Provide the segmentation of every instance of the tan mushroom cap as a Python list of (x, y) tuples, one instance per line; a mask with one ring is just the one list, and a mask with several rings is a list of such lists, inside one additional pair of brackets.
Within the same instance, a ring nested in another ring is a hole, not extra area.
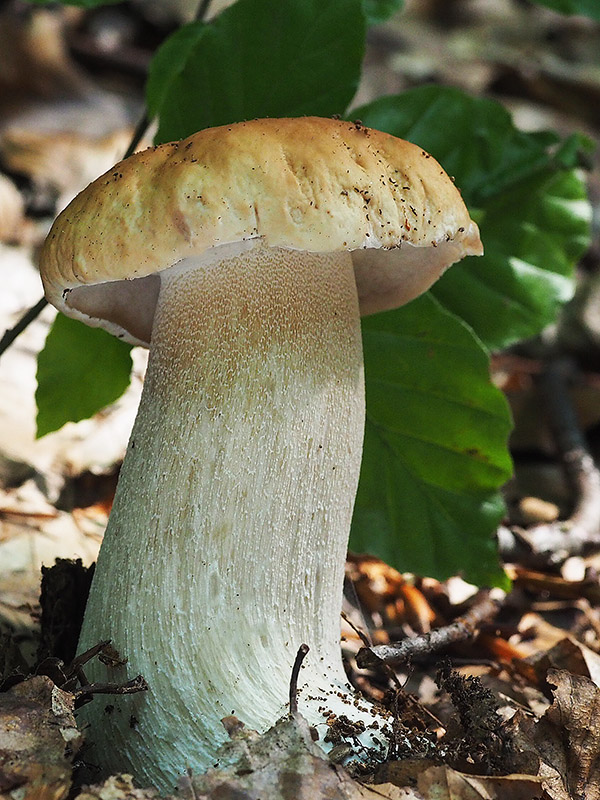
[(387, 134), (337, 119), (306, 118), (262, 119), (204, 130), (184, 140), (155, 147), (129, 157), (82, 191), (55, 221), (41, 253), (41, 273), (49, 301), (68, 315), (105, 328), (130, 341), (146, 344), (151, 323), (128, 322), (128, 314), (152, 318), (159, 282), (147, 278), (191, 256), (197, 256), (217, 247), (258, 239), (267, 246), (314, 252), (352, 251), (362, 314), (400, 306), (429, 287), (445, 268), (465, 256), (482, 254), (479, 233), (456, 187), (435, 159), (417, 146)]

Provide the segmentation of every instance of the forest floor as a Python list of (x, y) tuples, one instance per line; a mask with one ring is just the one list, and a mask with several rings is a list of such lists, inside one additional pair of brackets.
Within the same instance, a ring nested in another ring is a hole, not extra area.
[[(597, 152), (586, 174), (594, 212), (592, 247), (578, 268), (576, 297), (560, 318), (560, 358), (549, 362), (536, 341), (492, 357), (493, 377), (509, 398), (516, 423), (511, 443), (516, 476), (505, 489), (508, 515), (497, 535), (512, 590), (482, 590), (457, 576), (442, 583), (430, 577), (403, 574), (367, 555), (349, 554), (341, 643), (351, 681), (370, 698), (388, 705), (395, 730), (387, 761), (375, 768), (359, 763), (349, 773), (314, 747), (301, 719), (290, 717), (277, 732), (289, 745), (287, 761), (265, 756), (265, 742), (243, 728), (232, 731), (232, 744), (252, 760), (248, 775), (218, 772), (184, 778), (176, 796), (190, 799), (257, 798), (256, 775), (270, 790), (263, 800), (280, 798), (535, 799), (600, 798), (600, 478), (595, 466), (600, 454), (600, 172)], [(158, 797), (153, 790), (135, 789), (128, 776), (116, 776), (99, 785), (82, 787), (79, 778), (86, 750), (73, 711), (82, 701), (80, 663), (73, 661), (90, 572), (101, 542), (143, 380), (145, 353), (135, 350), (133, 384), (121, 400), (101, 414), (35, 440), (35, 361), (56, 312), (47, 307), (0, 359), (0, 799), (72, 798), (113, 800)], [(15, 1), (0, 6), (0, 298), (0, 333), (42, 296), (35, 258), (52, 219), (81, 188), (120, 159), (143, 109), (143, 83), (153, 50), (175, 23), (149, 12), (152, 4), (113, 6), (95, 12), (37, 8)], [(501, 100), (524, 130), (553, 128), (565, 135), (579, 130), (600, 144), (600, 26), (582, 18), (569, 18), (513, 0), (407, 1), (405, 12), (370, 32), (364, 75), (355, 104), (433, 81)], [(280, 775), (296, 769), (294, 789), (282, 788)], [(539, 413), (551, 397), (560, 399), (546, 415)]]

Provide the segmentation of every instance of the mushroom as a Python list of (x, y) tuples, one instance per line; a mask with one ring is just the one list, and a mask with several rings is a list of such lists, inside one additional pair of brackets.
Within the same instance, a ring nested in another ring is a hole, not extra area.
[(122, 681), (140, 672), (149, 684), (149, 692), (87, 705), (94, 750), (86, 756), (110, 770), (125, 770), (166, 790), (189, 768), (200, 770), (212, 765), (226, 734), (219, 720), (232, 713), (252, 729), (265, 730), (285, 711), (292, 665), (300, 644), (310, 646), (298, 682), (298, 708), (324, 741), (333, 716), (354, 720), (368, 746), (384, 746), (384, 718), (348, 686), (340, 655), (340, 615), (345, 557), (361, 459), (365, 410), (360, 315), (397, 307), (425, 291), (452, 262), (482, 251), (478, 230), (453, 183), (434, 159), (415, 145), (357, 124), (329, 118), (256, 120), (202, 131), (183, 141), (159, 146), (130, 157), (84, 190), (56, 220), (44, 246), (41, 263), (47, 297), (60, 311), (151, 349), (146, 380), (88, 602), (80, 643), (81, 650), (109, 637), (127, 665), (94, 667), (88, 679)]

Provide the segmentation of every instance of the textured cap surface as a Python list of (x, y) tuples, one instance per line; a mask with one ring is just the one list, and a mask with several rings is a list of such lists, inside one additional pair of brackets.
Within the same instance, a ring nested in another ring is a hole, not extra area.
[[(166, 144), (134, 155), (88, 186), (57, 218), (42, 250), (41, 269), (48, 299), (63, 312), (120, 333), (122, 328), (102, 321), (102, 311), (84, 303), (77, 310), (74, 287), (141, 278), (160, 271), (189, 256), (198, 255), (213, 247), (259, 238), (267, 246), (320, 252), (359, 251), (355, 262), (361, 309), (367, 313), (405, 303), (402, 291), (390, 284), (389, 274), (406, 251), (434, 246), (435, 275), (426, 281), (425, 289), (448, 265), (469, 254), (481, 254), (480, 236), (454, 184), (434, 159), (417, 146), (358, 124), (320, 117), (256, 120), (202, 131), (181, 142)], [(377, 248), (397, 248), (382, 254), (381, 271), (370, 253)], [(411, 257), (414, 269), (421, 269), (422, 257)]]

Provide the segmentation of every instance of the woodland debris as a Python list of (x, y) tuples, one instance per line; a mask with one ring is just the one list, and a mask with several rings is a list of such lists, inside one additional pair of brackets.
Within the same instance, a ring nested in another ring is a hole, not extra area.
[(290, 715), (295, 715), (298, 710), (298, 701), (297, 697), (298, 689), (298, 677), (303, 662), (310, 649), (308, 645), (302, 644), (298, 649), (291, 673), (289, 688), (289, 705)]
[(402, 800), (410, 798), (417, 800), (540, 800), (542, 789), (542, 778), (521, 774), (503, 776), (476, 776), (463, 773), (446, 766), (431, 766), (426, 763), (412, 762), (412, 770), (402, 770), (403, 781), (416, 786), (414, 794), (407, 795), (393, 793), (397, 785), (391, 781), (383, 784), (378, 784), (373, 787), (384, 797), (393, 800)]
[(525, 589), (529, 592), (554, 598), (573, 601), (584, 598), (594, 605), (600, 604), (600, 581), (597, 574), (591, 571), (581, 580), (568, 580), (558, 575), (516, 567), (508, 571), (516, 587)]
[(82, 734), (78, 731), (73, 714), (73, 696), (55, 686), (51, 680), (44, 676), (35, 676), (0, 694), (0, 790), (3, 798), (18, 800), (60, 800), (66, 796), (71, 785), (71, 764), (82, 742)]
[(47, 305), (46, 299), (43, 296), (36, 304), (28, 309), (17, 321), (13, 326), (5, 331), (0, 340), (0, 356), (13, 342), (39, 315)]
[(112, 667), (126, 664), (126, 659), (122, 659), (109, 640), (99, 642), (84, 652), (76, 656), (70, 663), (66, 664), (59, 658), (50, 656), (40, 661), (36, 668), (37, 673), (47, 675), (61, 687), (73, 693), (76, 708), (88, 702), (93, 694), (125, 695), (148, 691), (149, 687), (143, 676), (139, 675), (125, 682), (118, 683), (112, 682), (88, 682), (83, 667), (97, 657), (102, 663)]
[(148, 691), (149, 687), (143, 676), (139, 675), (123, 683), (108, 682), (104, 683), (100, 682), (88, 683), (82, 685), (75, 691), (74, 695), (76, 703), (89, 700), (90, 695), (96, 694), (119, 695), (128, 695)]
[(446, 626), (412, 638), (408, 638), (398, 643), (379, 645), (359, 650), (356, 657), (357, 665), (362, 668), (374, 667), (384, 663), (391, 665), (397, 665), (406, 663), (420, 657), (426, 657), (452, 644), (472, 638), (481, 624), (492, 620), (500, 610), (500, 603), (495, 599), (491, 597), (488, 591), (482, 591), (477, 596), (473, 604), (467, 613), (450, 624)]
[[(40, 589), (40, 572), (42, 564), (52, 564), (57, 556), (79, 556), (86, 563), (92, 562), (97, 554), (102, 531), (106, 516), (98, 513), (92, 518), (79, 519), (76, 515), (60, 511), (56, 517), (29, 515), (20, 516), (16, 513), (1, 510), (2, 496), (0, 491), (0, 631), (2, 627), (2, 602), (11, 596), (18, 595), (27, 600), (29, 614), (37, 609)], [(67, 615), (61, 623), (55, 615), (55, 626), (62, 625), (64, 629), (73, 625), (67, 618), (70, 610), (66, 603), (60, 602), (54, 610), (57, 616), (62, 611)]]
[(560, 517), (560, 510), (556, 504), (537, 497), (523, 497), (520, 501), (518, 507), (520, 515), (526, 525), (533, 525), (539, 523), (553, 523)]
[[(90, 786), (84, 786), (76, 796), (76, 800), (159, 800), (159, 796), (156, 790), (151, 788), (145, 789), (136, 788), (130, 775), (113, 775), (108, 778), (101, 784), (97, 784)], [(187, 795), (192, 800), (194, 795)]]
[(535, 723), (529, 718), (518, 715), (516, 736), (519, 747), (525, 753), (538, 759), (538, 772), (548, 796), (553, 800), (598, 800), (600, 796), (600, 689), (590, 679), (563, 671), (551, 670), (548, 674), (548, 682), (553, 685), (554, 702), (539, 721)]
[[(567, 671), (571, 674), (585, 677), (600, 687), (600, 656), (582, 643), (576, 641), (571, 637), (565, 637), (558, 642), (548, 650), (538, 652), (519, 661), (513, 662), (516, 670), (527, 676), (532, 683), (536, 682), (542, 688), (547, 688), (546, 677), (550, 670), (558, 670)], [(550, 697), (549, 688), (546, 692)]]
[(52, 567), (42, 567), (42, 575), (40, 601), (41, 611), (41, 627), (39, 659), (52, 656), (68, 662), (75, 658), (77, 645), (87, 598), (95, 566), (85, 567), (81, 559), (57, 559)]
[(435, 731), (431, 730), (431, 719), (424, 720), (419, 718), (419, 714), (410, 708), (410, 696), (399, 690), (394, 693), (390, 706), (393, 714), (392, 733), (386, 761), (377, 767), (375, 774), (375, 780), (390, 780), (388, 768), (395, 764), (402, 764), (406, 761), (417, 760), (424, 763), (430, 761), (432, 763), (439, 762), (441, 754), (437, 740), (437, 734), (443, 731), (440, 724)]
[(498, 541), (501, 556), (505, 561), (536, 569), (555, 568), (571, 556), (581, 556), (600, 549), (600, 473), (589, 450), (578, 422), (569, 392), (569, 386), (573, 379), (574, 367), (571, 361), (565, 357), (549, 360), (539, 377), (539, 384), (544, 400), (550, 427), (567, 476), (575, 491), (576, 499), (574, 510), (568, 519), (538, 524), (525, 529), (518, 526), (506, 527), (501, 525), (498, 531)]
[(514, 761), (514, 746), (512, 733), (506, 723), (498, 713), (499, 703), (494, 694), (475, 676), (464, 676), (450, 668), (449, 662), (443, 662), (438, 671), (437, 682), (441, 689), (449, 694), (459, 715), (461, 731), (455, 734), (448, 732), (440, 746), (446, 749), (446, 757), (452, 766), (482, 774), (507, 774), (511, 772)]
[(179, 791), (190, 800), (220, 800), (225, 797), (240, 800), (258, 800), (263, 797), (272, 800), (381, 800), (381, 794), (354, 781), (341, 766), (332, 764), (320, 748), (313, 742), (309, 726), (300, 715), (283, 719), (261, 736), (243, 726), (233, 726), (232, 740), (224, 744), (218, 755), (218, 765), (202, 775), (190, 775), (180, 782)]
[(475, 776), (459, 772), (446, 766), (438, 766), (425, 771), (418, 782), (418, 787), (424, 797), (433, 800), (453, 800), (458, 797), (462, 800), (534, 800), (539, 800), (542, 781), (535, 777), (522, 774), (515, 774), (504, 776)]
[(362, 606), (372, 614), (379, 613), (383, 619), (395, 624), (401, 619), (405, 621), (417, 632), (427, 632), (438, 622), (437, 615), (420, 590), (396, 570), (377, 558), (363, 554), (353, 554), (348, 554), (347, 575), (351, 581)]

